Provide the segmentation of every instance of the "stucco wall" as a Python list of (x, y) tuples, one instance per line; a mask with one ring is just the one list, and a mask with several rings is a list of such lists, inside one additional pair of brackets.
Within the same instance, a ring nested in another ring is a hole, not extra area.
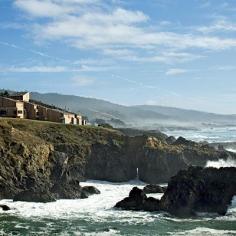
[[(15, 101), (11, 99), (3, 97), (0, 97), (0, 106), (1, 116), (12, 117), (25, 118), (25, 115), (24, 106), (23, 102), (17, 101)], [(4, 115), (3, 113), (4, 111)]]

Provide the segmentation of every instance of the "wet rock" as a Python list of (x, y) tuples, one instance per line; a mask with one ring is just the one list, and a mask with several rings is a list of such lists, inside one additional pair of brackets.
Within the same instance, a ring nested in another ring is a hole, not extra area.
[(149, 211), (156, 211), (160, 210), (159, 204), (159, 200), (151, 197), (147, 198), (147, 197), (143, 190), (140, 189), (136, 187), (134, 187), (130, 192), (129, 197), (126, 198), (119, 202), (115, 205), (115, 208), (120, 208), (124, 210), (133, 210), (138, 211), (142, 210)]
[(143, 190), (145, 194), (158, 193), (164, 193), (165, 190), (161, 186), (153, 184), (148, 184), (150, 185), (146, 185), (143, 189)]
[(100, 194), (100, 192), (96, 187), (92, 186), (84, 186), (82, 189), (82, 191), (88, 195), (89, 196), (95, 194)]
[(86, 198), (89, 196), (84, 192), (83, 192), (78, 180), (68, 180), (66, 181), (59, 181), (52, 187), (51, 191), (55, 194), (57, 199), (73, 199), (82, 198)]
[(33, 202), (37, 202), (44, 203), (56, 201), (56, 200), (53, 194), (48, 191), (44, 191), (38, 190), (40, 191), (34, 190), (27, 190), (19, 193), (14, 196), (13, 201), (18, 201)]
[(194, 145), (194, 142), (193, 142), (182, 137), (180, 137), (172, 144), (177, 145)]
[(188, 170), (180, 171), (177, 175), (172, 178), (164, 195), (161, 200), (161, 205), (162, 209), (174, 215), (181, 216), (189, 216), (193, 215), (197, 212), (204, 212), (217, 213), (221, 215), (226, 214), (228, 207), (231, 203), (233, 197), (236, 193), (236, 168), (222, 168), (218, 169), (212, 168), (190, 167)]
[(7, 211), (11, 210), (10, 207), (9, 207), (6, 205), (0, 205), (0, 207), (3, 211)]
[(163, 186), (162, 188), (164, 194), (167, 189), (167, 186)]
[(173, 215), (180, 217), (186, 217), (193, 216), (198, 212), (217, 213), (221, 215), (225, 215), (232, 201), (234, 195), (236, 195), (236, 168), (219, 168), (221, 169), (211, 168), (191, 167), (187, 170), (181, 171), (171, 179), (165, 192), (160, 201), (154, 198), (147, 198), (143, 190), (136, 188), (136, 187), (132, 189), (128, 197), (116, 204), (115, 207), (127, 210), (162, 211), (165, 211)]
[(172, 144), (176, 142), (176, 138), (173, 136), (168, 136), (170, 137), (166, 138), (166, 142), (169, 144)]
[(218, 150), (221, 151), (225, 151), (224, 146), (219, 144), (218, 146)]

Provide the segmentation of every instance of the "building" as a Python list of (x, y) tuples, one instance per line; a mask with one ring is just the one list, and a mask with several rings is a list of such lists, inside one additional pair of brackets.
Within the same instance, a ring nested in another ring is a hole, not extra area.
[(17, 118), (25, 118), (26, 112), (24, 108), (24, 102), (17, 100), (12, 99), (10, 98), (0, 97), (0, 116), (10, 117)]
[(0, 96), (0, 116), (5, 117), (19, 118), (37, 120), (49, 121), (54, 122), (67, 124), (82, 125), (86, 125), (86, 122), (81, 115), (78, 115), (53, 106), (36, 101), (30, 99), (30, 93), (26, 92), (27, 93), (17, 93), (13, 95), (10, 95), (7, 97)]
[(30, 98), (30, 93), (28, 92), (19, 92), (12, 95), (9, 95), (9, 97), (15, 100), (26, 101), (24, 102), (29, 102)]

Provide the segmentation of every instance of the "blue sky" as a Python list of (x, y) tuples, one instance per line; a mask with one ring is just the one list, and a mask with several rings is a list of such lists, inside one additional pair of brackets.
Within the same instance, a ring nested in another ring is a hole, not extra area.
[(8, 89), (47, 92), (54, 92), (99, 98), (126, 105), (144, 104), (155, 105), (165, 105), (228, 114), (236, 113), (236, 0), (230, 0), (94, 0), (0, 0), (0, 87)]

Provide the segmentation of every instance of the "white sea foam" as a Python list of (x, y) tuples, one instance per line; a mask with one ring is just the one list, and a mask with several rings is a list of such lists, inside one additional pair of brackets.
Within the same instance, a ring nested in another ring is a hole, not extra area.
[[(90, 181), (86, 182), (82, 182), (81, 185), (84, 186), (88, 185), (92, 185), (98, 188), (101, 192), (101, 194), (91, 196), (87, 199), (65, 200), (59, 200), (55, 202), (47, 203), (14, 202), (11, 200), (4, 200), (0, 201), (0, 204), (7, 204), (12, 210), (7, 214), (13, 214), (24, 217), (29, 218), (35, 217), (55, 219), (59, 218), (62, 219), (78, 218), (82, 218), (88, 221), (92, 219), (96, 221), (102, 221), (107, 218), (113, 218), (113, 221), (126, 222), (132, 223), (139, 222), (150, 222), (154, 220), (159, 217), (158, 215), (154, 216), (153, 214), (146, 212), (136, 212), (116, 210), (113, 208), (116, 203), (126, 197), (127, 197), (130, 191), (134, 186), (138, 186), (142, 189), (145, 184), (141, 182), (134, 182), (122, 183), (116, 184), (107, 182), (99, 181)], [(163, 195), (160, 194), (152, 194), (152, 196), (159, 198)]]
[(231, 159), (223, 160), (225, 159), (221, 159), (217, 161), (209, 161), (206, 163), (206, 167), (212, 167), (216, 168), (227, 167), (236, 167), (236, 161)]
[[(117, 183), (112, 183), (100, 181), (90, 181), (81, 183), (81, 186), (92, 185), (98, 188), (102, 194), (90, 196), (88, 199), (64, 200), (60, 200), (50, 203), (38, 203), (14, 202), (11, 200), (1, 200), (0, 204), (6, 204), (10, 206), (12, 210), (3, 214), (7, 214), (27, 220), (38, 222), (48, 219), (47, 225), (48, 229), (55, 227), (55, 223), (52, 221), (56, 221), (59, 219), (65, 222), (70, 222), (76, 220), (80, 220), (89, 226), (90, 222), (94, 224), (103, 224), (104, 222), (109, 226), (110, 224), (117, 225), (127, 225), (130, 227), (134, 227), (141, 224), (145, 226), (151, 224), (152, 226), (156, 222), (161, 222), (166, 221), (171, 223), (169, 224), (178, 224), (185, 223), (196, 224), (196, 227), (203, 222), (207, 222), (212, 220), (229, 221), (235, 221), (236, 217), (236, 198), (234, 199), (233, 204), (230, 208), (226, 216), (222, 217), (210, 217), (209, 215), (190, 219), (185, 219), (175, 218), (162, 213), (139, 212), (116, 210), (113, 207), (117, 202), (128, 196), (131, 189), (135, 186), (142, 188), (146, 184), (139, 182)], [(99, 231), (91, 230), (91, 232), (87, 232), (88, 226), (84, 226), (86, 231), (78, 232), (74, 231), (74, 235), (84, 235), (88, 236), (99, 235), (121, 235), (120, 228), (111, 228), (99, 229)], [(184, 231), (184, 234), (189, 235), (210, 235), (214, 235), (213, 232), (221, 235), (227, 234), (225, 231), (221, 231), (204, 228), (198, 228), (192, 231)], [(30, 224), (20, 223), (16, 223), (15, 230), (26, 229), (26, 231)], [(152, 194), (152, 196), (159, 198), (163, 195), (160, 194)], [(178, 232), (174, 232), (173, 235), (178, 235)], [(42, 229), (46, 233), (47, 229)], [(179, 235), (183, 235), (180, 231)], [(52, 225), (50, 227), (50, 221)]]
[(183, 235), (200, 236), (208, 236), (225, 235), (235, 235), (236, 233), (236, 231), (232, 230), (219, 230), (210, 228), (202, 227), (197, 227), (197, 228), (190, 230), (182, 232), (177, 232), (173, 235)]
[(211, 143), (218, 142), (236, 142), (236, 127), (229, 127), (231, 128), (225, 127), (216, 127), (212, 128), (210, 127), (208, 128), (199, 128), (199, 130), (176, 130), (166, 131), (165, 133), (170, 136), (171, 135), (176, 137), (177, 138), (180, 136), (182, 136), (188, 139), (199, 142), (202, 141), (206, 141)]
[(225, 150), (236, 153), (236, 149), (232, 148), (228, 148)]

